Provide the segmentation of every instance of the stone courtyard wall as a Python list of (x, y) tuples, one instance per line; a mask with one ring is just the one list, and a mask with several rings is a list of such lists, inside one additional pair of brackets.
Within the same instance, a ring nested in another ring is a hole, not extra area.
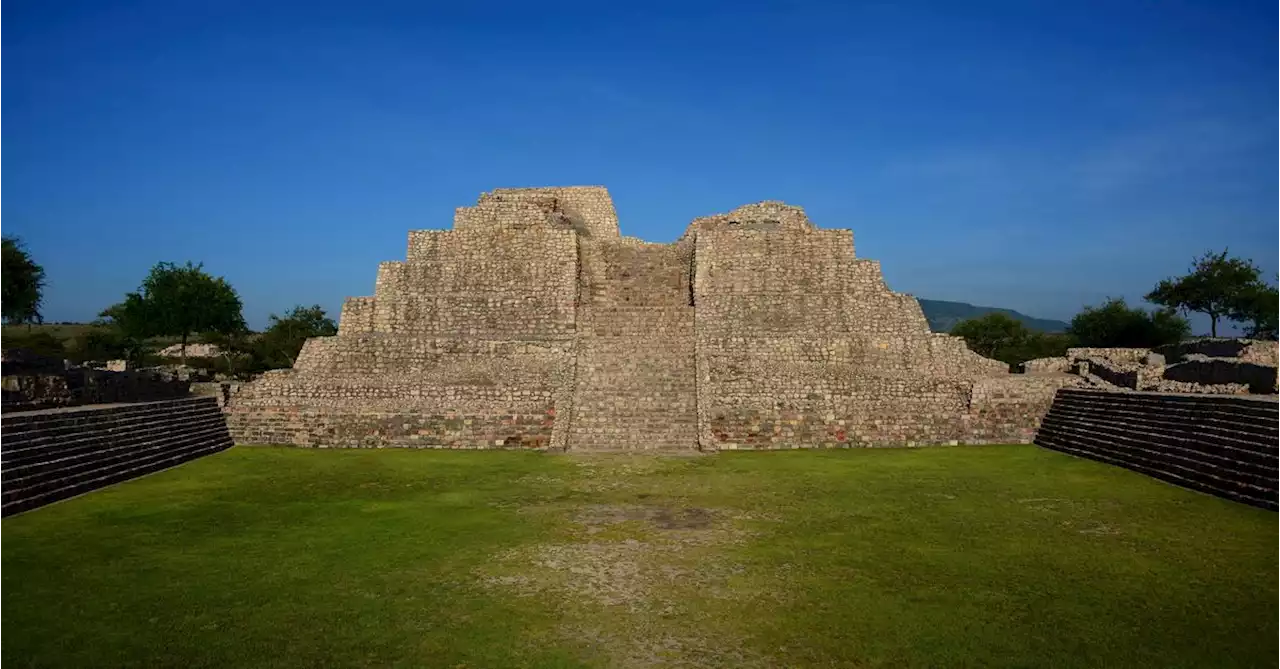
[(1273, 510), (1277, 509), (1277, 403), (1275, 397), (1239, 397), (1127, 391), (1122, 392), (1076, 389), (1065, 389), (1059, 393), (1034, 442), (1041, 446), (1123, 467), (1193, 489)]
[(959, 338), (932, 333), (915, 298), (888, 290), (877, 262), (855, 257), (852, 231), (817, 229), (801, 208), (770, 200), (695, 220), (676, 244), (654, 244), (621, 235), (612, 202), (603, 187), (497, 189), (455, 212), (453, 229), (410, 231), (406, 259), (379, 265), (374, 296), (347, 299), (337, 336), (309, 340), (292, 369), (273, 372), (242, 388), (225, 407), (236, 440), (319, 446), (403, 446), (609, 450), (825, 447), (1029, 440), (1056, 387), (1078, 382), (1072, 377), (1010, 376), (1005, 365), (970, 352)]
[(0, 402), (5, 410), (31, 410), (113, 403), (153, 401), (182, 398), (189, 394), (189, 381), (146, 371), (117, 371), (65, 365), (62, 359), (50, 359), (19, 350), (6, 350), (3, 375), (0, 379)]
[(2, 417), (3, 443), (0, 452), (3, 479), (2, 514), (7, 516), (164, 469), (228, 448), (233, 444), (223, 415), (213, 397), (193, 397), (160, 401), (23, 411), (6, 411)]

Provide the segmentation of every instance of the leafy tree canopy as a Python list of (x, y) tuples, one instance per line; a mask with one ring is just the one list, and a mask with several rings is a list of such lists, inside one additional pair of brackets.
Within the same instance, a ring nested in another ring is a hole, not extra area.
[(253, 344), (253, 355), (257, 364), (268, 369), (292, 367), (307, 338), (337, 335), (338, 326), (319, 305), (306, 306), (298, 305), (286, 313), (283, 317), (272, 314), (270, 318), (270, 325)]
[(1245, 332), (1247, 337), (1258, 339), (1277, 339), (1277, 322), (1280, 315), (1280, 294), (1276, 287), (1258, 283), (1240, 294), (1232, 306), (1229, 317), (1233, 320), (1247, 325)]
[(1124, 347), (1151, 348), (1180, 341), (1190, 333), (1190, 327), (1187, 321), (1172, 309), (1164, 309), (1148, 312), (1142, 309), (1129, 307), (1123, 299), (1111, 298), (1099, 307), (1087, 307), (1072, 319), (1068, 332), (1076, 338), (1081, 346), (1094, 347)]
[(1059, 334), (1050, 334), (1033, 331), (1022, 322), (1004, 313), (996, 312), (959, 322), (949, 333), (964, 338), (967, 346), (981, 355), (1014, 365), (1031, 359), (1064, 355), (1073, 342), (1070, 337)]
[(269, 327), (260, 334), (253, 335), (243, 331), (228, 333), (206, 333), (202, 338), (222, 349), (231, 372), (244, 374), (291, 367), (308, 338), (337, 335), (337, 325), (319, 305), (306, 306), (298, 305), (281, 316), (272, 313)]
[(103, 311), (102, 316), (121, 328), (126, 337), (140, 339), (156, 336), (179, 336), (184, 350), (190, 334), (204, 332), (233, 332), (245, 330), (241, 301), (236, 292), (224, 278), (209, 276), (200, 266), (188, 262), (184, 266), (163, 262), (154, 266), (137, 291), (127, 294), (124, 301)]
[(1163, 280), (1144, 298), (1149, 302), (1173, 309), (1207, 314), (1211, 323), (1211, 335), (1216, 337), (1218, 321), (1222, 318), (1233, 318), (1232, 314), (1242, 314), (1241, 308), (1249, 303), (1252, 295), (1263, 285), (1260, 279), (1261, 270), (1249, 260), (1228, 256), (1228, 251), (1224, 249), (1221, 253), (1208, 252), (1194, 260), (1188, 275)]
[(40, 311), (45, 283), (45, 270), (33, 260), (19, 238), (4, 237), (2, 241), (3, 249), (0, 258), (0, 282), (3, 286), (0, 301), (5, 322), (14, 324), (31, 323), (39, 323), (43, 321)]

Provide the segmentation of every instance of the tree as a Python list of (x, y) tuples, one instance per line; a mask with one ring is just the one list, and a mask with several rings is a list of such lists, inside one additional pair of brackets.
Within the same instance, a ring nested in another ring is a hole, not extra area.
[(1229, 316), (1233, 321), (1250, 324), (1246, 329), (1246, 337), (1258, 339), (1277, 339), (1277, 322), (1280, 317), (1280, 294), (1276, 287), (1258, 283), (1240, 294), (1232, 306)]
[(257, 338), (252, 347), (255, 364), (265, 369), (287, 368), (292, 366), (307, 339), (316, 337), (336, 335), (338, 329), (336, 324), (318, 304), (308, 307), (297, 305), (282, 317), (271, 314), (269, 327)]
[(1076, 338), (1081, 346), (1094, 347), (1126, 347), (1149, 348), (1176, 343), (1189, 334), (1191, 328), (1185, 319), (1169, 308), (1148, 312), (1139, 308), (1131, 308), (1121, 298), (1109, 298), (1101, 307), (1086, 307), (1072, 319), (1068, 332)]
[(1070, 337), (1060, 334), (1048, 334), (1033, 331), (1020, 321), (1000, 312), (992, 312), (979, 317), (962, 321), (953, 327), (950, 334), (964, 338), (967, 346), (976, 353), (1013, 365), (1032, 359), (1065, 355), (1067, 348), (1073, 343)]
[(234, 289), (221, 277), (213, 277), (203, 271), (202, 266), (189, 262), (184, 266), (162, 262), (154, 266), (137, 291), (126, 295), (125, 300), (103, 311), (102, 316), (120, 327), (126, 336), (141, 339), (156, 336), (179, 336), (182, 344), (182, 364), (186, 363), (186, 345), (191, 334), (203, 332), (233, 332), (245, 329), (241, 301)]
[(963, 338), (970, 349), (984, 356), (1008, 362), (1005, 358), (1009, 354), (1022, 349), (1032, 332), (1022, 323), (1003, 313), (993, 312), (980, 317), (961, 321), (952, 328), (951, 334)]
[(1163, 279), (1145, 298), (1149, 302), (1169, 308), (1192, 312), (1203, 313), (1209, 316), (1211, 324), (1211, 336), (1217, 337), (1217, 325), (1220, 318), (1227, 317), (1246, 299), (1248, 294), (1260, 285), (1260, 269), (1250, 261), (1228, 256), (1228, 251), (1224, 249), (1221, 253), (1207, 252), (1201, 257), (1195, 259), (1189, 273), (1183, 277)]
[(140, 340), (128, 336), (118, 327), (105, 323), (96, 323), (94, 327), (83, 330), (71, 339), (69, 352), (70, 358), (78, 362), (124, 359), (134, 362), (140, 362), (143, 356), (143, 346)]
[(20, 239), (13, 237), (4, 237), (2, 241), (3, 248), (0, 260), (0, 275), (2, 275), (2, 294), (0, 300), (4, 320), (8, 323), (19, 324), (24, 323), (28, 324), (44, 322), (40, 313), (45, 283), (45, 273), (43, 268), (34, 262)]

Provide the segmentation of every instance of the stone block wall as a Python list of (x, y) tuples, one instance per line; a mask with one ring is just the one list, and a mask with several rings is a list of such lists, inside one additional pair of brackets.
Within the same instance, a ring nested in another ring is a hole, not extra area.
[(1159, 348), (1158, 352), (1166, 356), (1169, 362), (1178, 362), (1188, 356), (1203, 356), (1213, 358), (1230, 358), (1249, 363), (1274, 366), (1280, 365), (1280, 343), (1275, 341), (1225, 338), (1199, 338)]
[[(1070, 348), (1066, 356), (1028, 361), (1022, 365), (1022, 372), (1029, 374), (1042, 374), (1066, 371), (1080, 375), (1097, 387), (1204, 394), (1277, 394), (1276, 342), (1241, 339), (1197, 339), (1161, 347), (1156, 351), (1144, 348)], [(1225, 357), (1209, 357), (1205, 352), (1214, 354)]]
[(973, 381), (988, 375), (1007, 375), (1007, 365), (972, 354), (960, 339), (931, 332), (915, 298), (891, 292), (885, 285), (877, 262), (855, 258), (851, 231), (815, 229), (799, 209), (759, 205), (696, 221), (691, 228), (696, 241), (694, 293), (699, 383), (700, 445), (705, 450), (719, 449), (944, 443), (974, 438), (966, 424)]
[(697, 448), (697, 412), (693, 308), (687, 305), (618, 307), (600, 305), (584, 309), (580, 332), (569, 446), (582, 450), (691, 450)]
[(568, 405), (572, 387), (573, 352), (568, 345), (558, 342), (410, 338), (374, 333), (309, 339), (292, 370), (276, 370), (241, 388), (226, 408), (230, 425), (241, 443), (286, 443), (309, 446), (424, 446), (458, 448), (524, 447), (552, 448), (556, 408)]
[(1277, 509), (1277, 444), (1280, 438), (1277, 428), (1277, 404), (1275, 398), (1237, 397), (1064, 389), (1059, 391), (1035, 438), (1036, 445), (1121, 466), (1189, 488), (1273, 510)]
[(1151, 348), (1118, 348), (1092, 347), (1074, 347), (1068, 349), (1067, 358), (1073, 359), (1094, 358), (1137, 363), (1142, 361), (1144, 357), (1151, 353)]
[(1215, 358), (1204, 358), (1200, 359), (1189, 359), (1163, 368), (1163, 378), (1168, 380), (1193, 384), (1216, 386), (1228, 384), (1242, 386), (1249, 392), (1257, 394), (1275, 394), (1277, 381), (1277, 367), (1231, 359)]
[(3, 406), (5, 410), (27, 410), (124, 402), (153, 401), (186, 397), (190, 391), (188, 381), (142, 371), (114, 371), (77, 367), (73, 367), (56, 372), (35, 374), (29, 373), (6, 375), (0, 382), (3, 392)]
[(766, 201), (696, 220), (674, 244), (653, 244), (620, 235), (613, 205), (603, 188), (497, 189), (455, 212), (454, 229), (411, 231), (405, 260), (380, 265), (374, 296), (348, 299), (337, 336), (309, 340), (292, 370), (273, 372), (241, 389), (226, 408), (238, 441), (327, 446), (513, 447), (646, 450), (838, 446), (1026, 439), (1047, 403), (1038, 383), (1018, 378), (1000, 392), (984, 390), (986, 379), (1009, 377), (1006, 365), (971, 353), (958, 338), (932, 333), (915, 298), (888, 290), (877, 262), (855, 257), (851, 231), (817, 229), (800, 208)]
[(0, 457), (3, 461), (3, 515), (9, 515), (180, 464), (231, 447), (232, 440), (215, 397), (202, 397), (149, 403), (5, 413), (2, 418), (3, 436)]

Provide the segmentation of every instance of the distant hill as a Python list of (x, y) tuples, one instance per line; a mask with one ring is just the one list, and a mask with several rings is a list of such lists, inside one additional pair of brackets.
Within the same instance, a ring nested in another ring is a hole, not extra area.
[(1009, 309), (978, 306), (966, 303), (917, 298), (932, 331), (945, 333), (961, 321), (995, 312), (1004, 313), (1023, 323), (1033, 330), (1044, 332), (1064, 332), (1069, 324), (1058, 320), (1034, 318)]

